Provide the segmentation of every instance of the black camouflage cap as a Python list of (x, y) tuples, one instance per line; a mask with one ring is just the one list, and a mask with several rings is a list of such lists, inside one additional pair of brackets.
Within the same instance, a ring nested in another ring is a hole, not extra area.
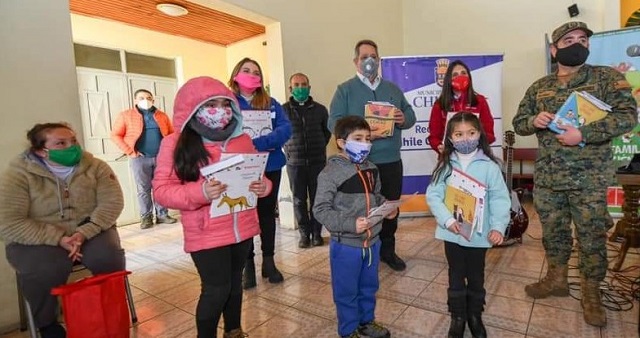
[(580, 29), (586, 33), (588, 37), (592, 36), (593, 32), (587, 27), (586, 23), (578, 21), (571, 21), (566, 23), (565, 23), (554, 30), (552, 34), (552, 42), (555, 43), (559, 40), (566, 34), (574, 30)]

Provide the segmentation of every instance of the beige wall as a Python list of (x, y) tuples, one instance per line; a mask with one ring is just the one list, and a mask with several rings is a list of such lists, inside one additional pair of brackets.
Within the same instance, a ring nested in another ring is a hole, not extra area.
[[(312, 94), (316, 100), (328, 106), (338, 84), (353, 76), (356, 72), (352, 62), (354, 45), (359, 39), (370, 38), (378, 42), (381, 55), (398, 55), (403, 53), (402, 30), (402, 5), (401, 1), (377, 0), (325, 0), (321, 1), (255, 0), (228, 0), (226, 6), (217, 0), (194, 0), (199, 3), (217, 8), (224, 8), (226, 11), (259, 21), (267, 26), (268, 53), (270, 62), (280, 61), (271, 59), (271, 55), (278, 56), (277, 41), (273, 42), (269, 32), (281, 30), (283, 70), (281, 74), (274, 69), (275, 65), (271, 64), (270, 69), (272, 90), (275, 98), (281, 101), (288, 97), (285, 83), (289, 75), (299, 71), (309, 75), (312, 86)], [(277, 90), (276, 82), (280, 82), (282, 90)], [(247, 10), (255, 13), (245, 15)]]
[[(71, 28), (68, 11), (69, 6), (68, 1), (30, 0), (1, 0), (0, 5), (0, 77), (3, 84), (0, 94), (0, 99), (3, 119), (0, 136), (0, 156), (3, 160), (0, 166), (3, 172), (9, 160), (17, 156), (19, 150), (26, 147), (25, 136), (28, 129), (38, 122), (69, 121), (81, 135), (81, 122), (74, 60), (71, 41)], [(5, 260), (4, 245), (0, 251), (0, 332), (16, 327), (18, 322), (18, 308), (14, 273)]]
[[(503, 106), (504, 130), (512, 129), (511, 120), (524, 93), (530, 84), (546, 73), (544, 34), (551, 34), (554, 28), (570, 19), (566, 8), (572, 3), (554, 0), (523, 1), (483, 0), (440, 1), (404, 0), (403, 27), (404, 54), (409, 55), (438, 54), (493, 53), (504, 53), (503, 86)], [(617, 29), (619, 11), (618, 2), (609, 0), (584, 0), (579, 2), (580, 15), (574, 19), (586, 22), (593, 31)], [(516, 139), (516, 147), (534, 147), (538, 144), (534, 136)]]
[(118, 49), (154, 56), (169, 58), (179, 58), (182, 65), (183, 74), (179, 74), (179, 85), (193, 77), (205, 75), (220, 79), (227, 79), (227, 59), (225, 47), (190, 39), (143, 29), (113, 21), (103, 20), (72, 14), (71, 19), (74, 42), (103, 47)]

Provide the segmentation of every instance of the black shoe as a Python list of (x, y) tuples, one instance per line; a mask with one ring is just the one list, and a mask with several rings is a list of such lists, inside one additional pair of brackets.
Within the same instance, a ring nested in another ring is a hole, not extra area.
[(268, 278), (269, 282), (273, 284), (280, 283), (284, 280), (283, 276), (277, 268), (276, 268), (273, 256), (263, 257), (262, 271), (262, 275), (264, 278)]
[(311, 245), (311, 241), (308, 235), (301, 234), (300, 241), (299, 239), (298, 246), (300, 248), (309, 248)]
[(406, 268), (406, 263), (399, 257), (394, 253), (391, 253), (393, 254), (381, 256), (381, 261), (385, 263), (392, 269), (396, 271), (404, 271)]
[(486, 329), (483, 323), (480, 315), (471, 315), (468, 319), (468, 325), (473, 337), (476, 338), (486, 338), (487, 336)]
[(55, 322), (39, 329), (40, 333), (41, 338), (65, 338), (66, 336), (66, 332), (64, 328), (57, 322)]
[(315, 246), (320, 246), (324, 245), (324, 241), (320, 233), (316, 233), (312, 234), (312, 245)]
[(462, 317), (451, 317), (451, 321), (450, 326), (448, 333), (448, 338), (463, 338), (466, 324), (466, 320)]
[(256, 287), (257, 283), (256, 284), (255, 268), (255, 264), (253, 258), (251, 259), (247, 259), (243, 273), (242, 285), (244, 290), (250, 289)]

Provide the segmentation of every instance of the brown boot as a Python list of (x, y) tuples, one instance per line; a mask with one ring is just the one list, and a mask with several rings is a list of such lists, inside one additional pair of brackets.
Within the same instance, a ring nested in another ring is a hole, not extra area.
[(535, 299), (547, 298), (547, 297), (552, 296), (565, 297), (569, 295), (569, 291), (567, 279), (568, 269), (567, 265), (558, 265), (548, 262), (548, 268), (546, 276), (538, 282), (525, 286), (525, 291), (527, 295)]
[(237, 328), (239, 329), (235, 329), (229, 332), (225, 332), (223, 337), (226, 338), (242, 338), (249, 337), (249, 335), (247, 333), (243, 332), (241, 328)]
[(592, 280), (587, 280), (584, 276), (581, 280), (581, 290), (582, 292), (581, 303), (584, 313), (584, 318), (585, 322), (591, 325), (599, 327), (605, 327), (607, 322), (606, 313), (601, 301), (601, 295), (598, 281)]

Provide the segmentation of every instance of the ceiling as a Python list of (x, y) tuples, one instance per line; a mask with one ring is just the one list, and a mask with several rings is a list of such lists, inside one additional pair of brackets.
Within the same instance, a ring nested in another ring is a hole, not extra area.
[[(162, 1), (158, 0), (70, 0), (70, 11), (73, 13), (97, 18), (113, 20), (142, 28), (224, 46), (265, 33), (265, 27), (259, 24), (184, 0)], [(155, 8), (158, 3), (170, 3), (180, 5), (188, 9), (189, 14), (179, 17), (172, 17), (162, 13)]]

